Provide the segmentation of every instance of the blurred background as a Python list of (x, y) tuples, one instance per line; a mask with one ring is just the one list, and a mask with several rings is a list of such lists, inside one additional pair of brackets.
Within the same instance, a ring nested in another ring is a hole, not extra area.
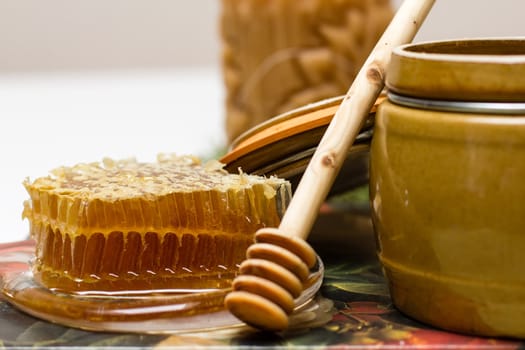
[[(27, 197), (21, 182), (26, 178), (46, 175), (51, 168), (81, 162), (97, 161), (107, 156), (114, 158), (136, 157), (140, 160), (152, 161), (159, 152), (212, 156), (227, 143), (224, 134), (224, 91), (220, 65), (219, 0), (176, 1), (108, 0), (0, 0), (0, 153), (2, 164), (0, 187), (0, 217), (2, 224), (0, 243), (22, 239), (27, 236), (27, 222), (21, 220), (22, 203)], [(416, 41), (471, 37), (523, 36), (525, 32), (522, 15), (525, 11), (525, 2), (513, 0), (486, 1), (472, 0), (439, 0), (418, 35)], [(392, 0), (393, 7), (399, 6), (401, 0)]]

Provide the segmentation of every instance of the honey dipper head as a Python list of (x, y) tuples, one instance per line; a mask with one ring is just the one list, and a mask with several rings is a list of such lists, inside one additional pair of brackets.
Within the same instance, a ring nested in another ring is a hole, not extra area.
[(294, 308), (294, 299), (300, 296), (308, 281), (309, 271), (315, 264), (318, 256), (308, 243), (300, 238), (285, 235), (277, 229), (263, 228), (258, 231), (255, 236), (256, 242), (247, 251), (247, 259), (241, 264), (240, 274), (234, 281), (232, 286), (233, 291), (225, 297), (225, 305), (233, 315), (250, 325), (263, 330), (274, 331), (285, 330), (289, 325), (288, 315), (292, 313)]

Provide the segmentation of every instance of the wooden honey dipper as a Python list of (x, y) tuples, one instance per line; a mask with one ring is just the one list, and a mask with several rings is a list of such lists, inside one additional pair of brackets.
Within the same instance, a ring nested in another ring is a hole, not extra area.
[(306, 241), (308, 234), (344, 160), (373, 104), (384, 87), (384, 78), (390, 59), (392, 49), (399, 45), (411, 42), (436, 0), (405, 0), (402, 4), (356, 77), (324, 134), (298, 186), (278, 228), (262, 228), (255, 235), (255, 243), (247, 249), (247, 259), (240, 266), (239, 275), (234, 279), (231, 292), (225, 297), (225, 305), (233, 315), (250, 325), (263, 330), (277, 331), (287, 329), (289, 324), (288, 315), (294, 311), (294, 300), (302, 293), (304, 284), (308, 278), (310, 269), (315, 265), (317, 257), (315, 252)]

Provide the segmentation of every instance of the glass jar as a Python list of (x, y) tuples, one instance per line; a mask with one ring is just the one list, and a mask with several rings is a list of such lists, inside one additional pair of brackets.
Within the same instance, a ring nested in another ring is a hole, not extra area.
[(393, 16), (393, 10), (389, 0), (221, 0), (222, 69), (226, 92), (226, 133), (230, 142), (247, 130), (273, 117), (312, 102), (344, 94), (375, 44)]

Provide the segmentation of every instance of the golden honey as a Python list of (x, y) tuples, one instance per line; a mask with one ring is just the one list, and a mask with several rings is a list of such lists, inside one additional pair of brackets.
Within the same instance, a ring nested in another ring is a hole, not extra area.
[(161, 156), (156, 163), (140, 163), (133, 160), (116, 161), (106, 160), (102, 163), (83, 164), (55, 169), (50, 176), (24, 182), (31, 199), (25, 203), (24, 216), (29, 219), (31, 235), (36, 242), (36, 257), (33, 268), (35, 279), (47, 288), (70, 292), (98, 292), (113, 293), (135, 291), (204, 289), (228, 287), (257, 229), (267, 226), (277, 226), (291, 196), (289, 183), (281, 179), (226, 173), (219, 162), (203, 164), (197, 159), (190, 157)]

